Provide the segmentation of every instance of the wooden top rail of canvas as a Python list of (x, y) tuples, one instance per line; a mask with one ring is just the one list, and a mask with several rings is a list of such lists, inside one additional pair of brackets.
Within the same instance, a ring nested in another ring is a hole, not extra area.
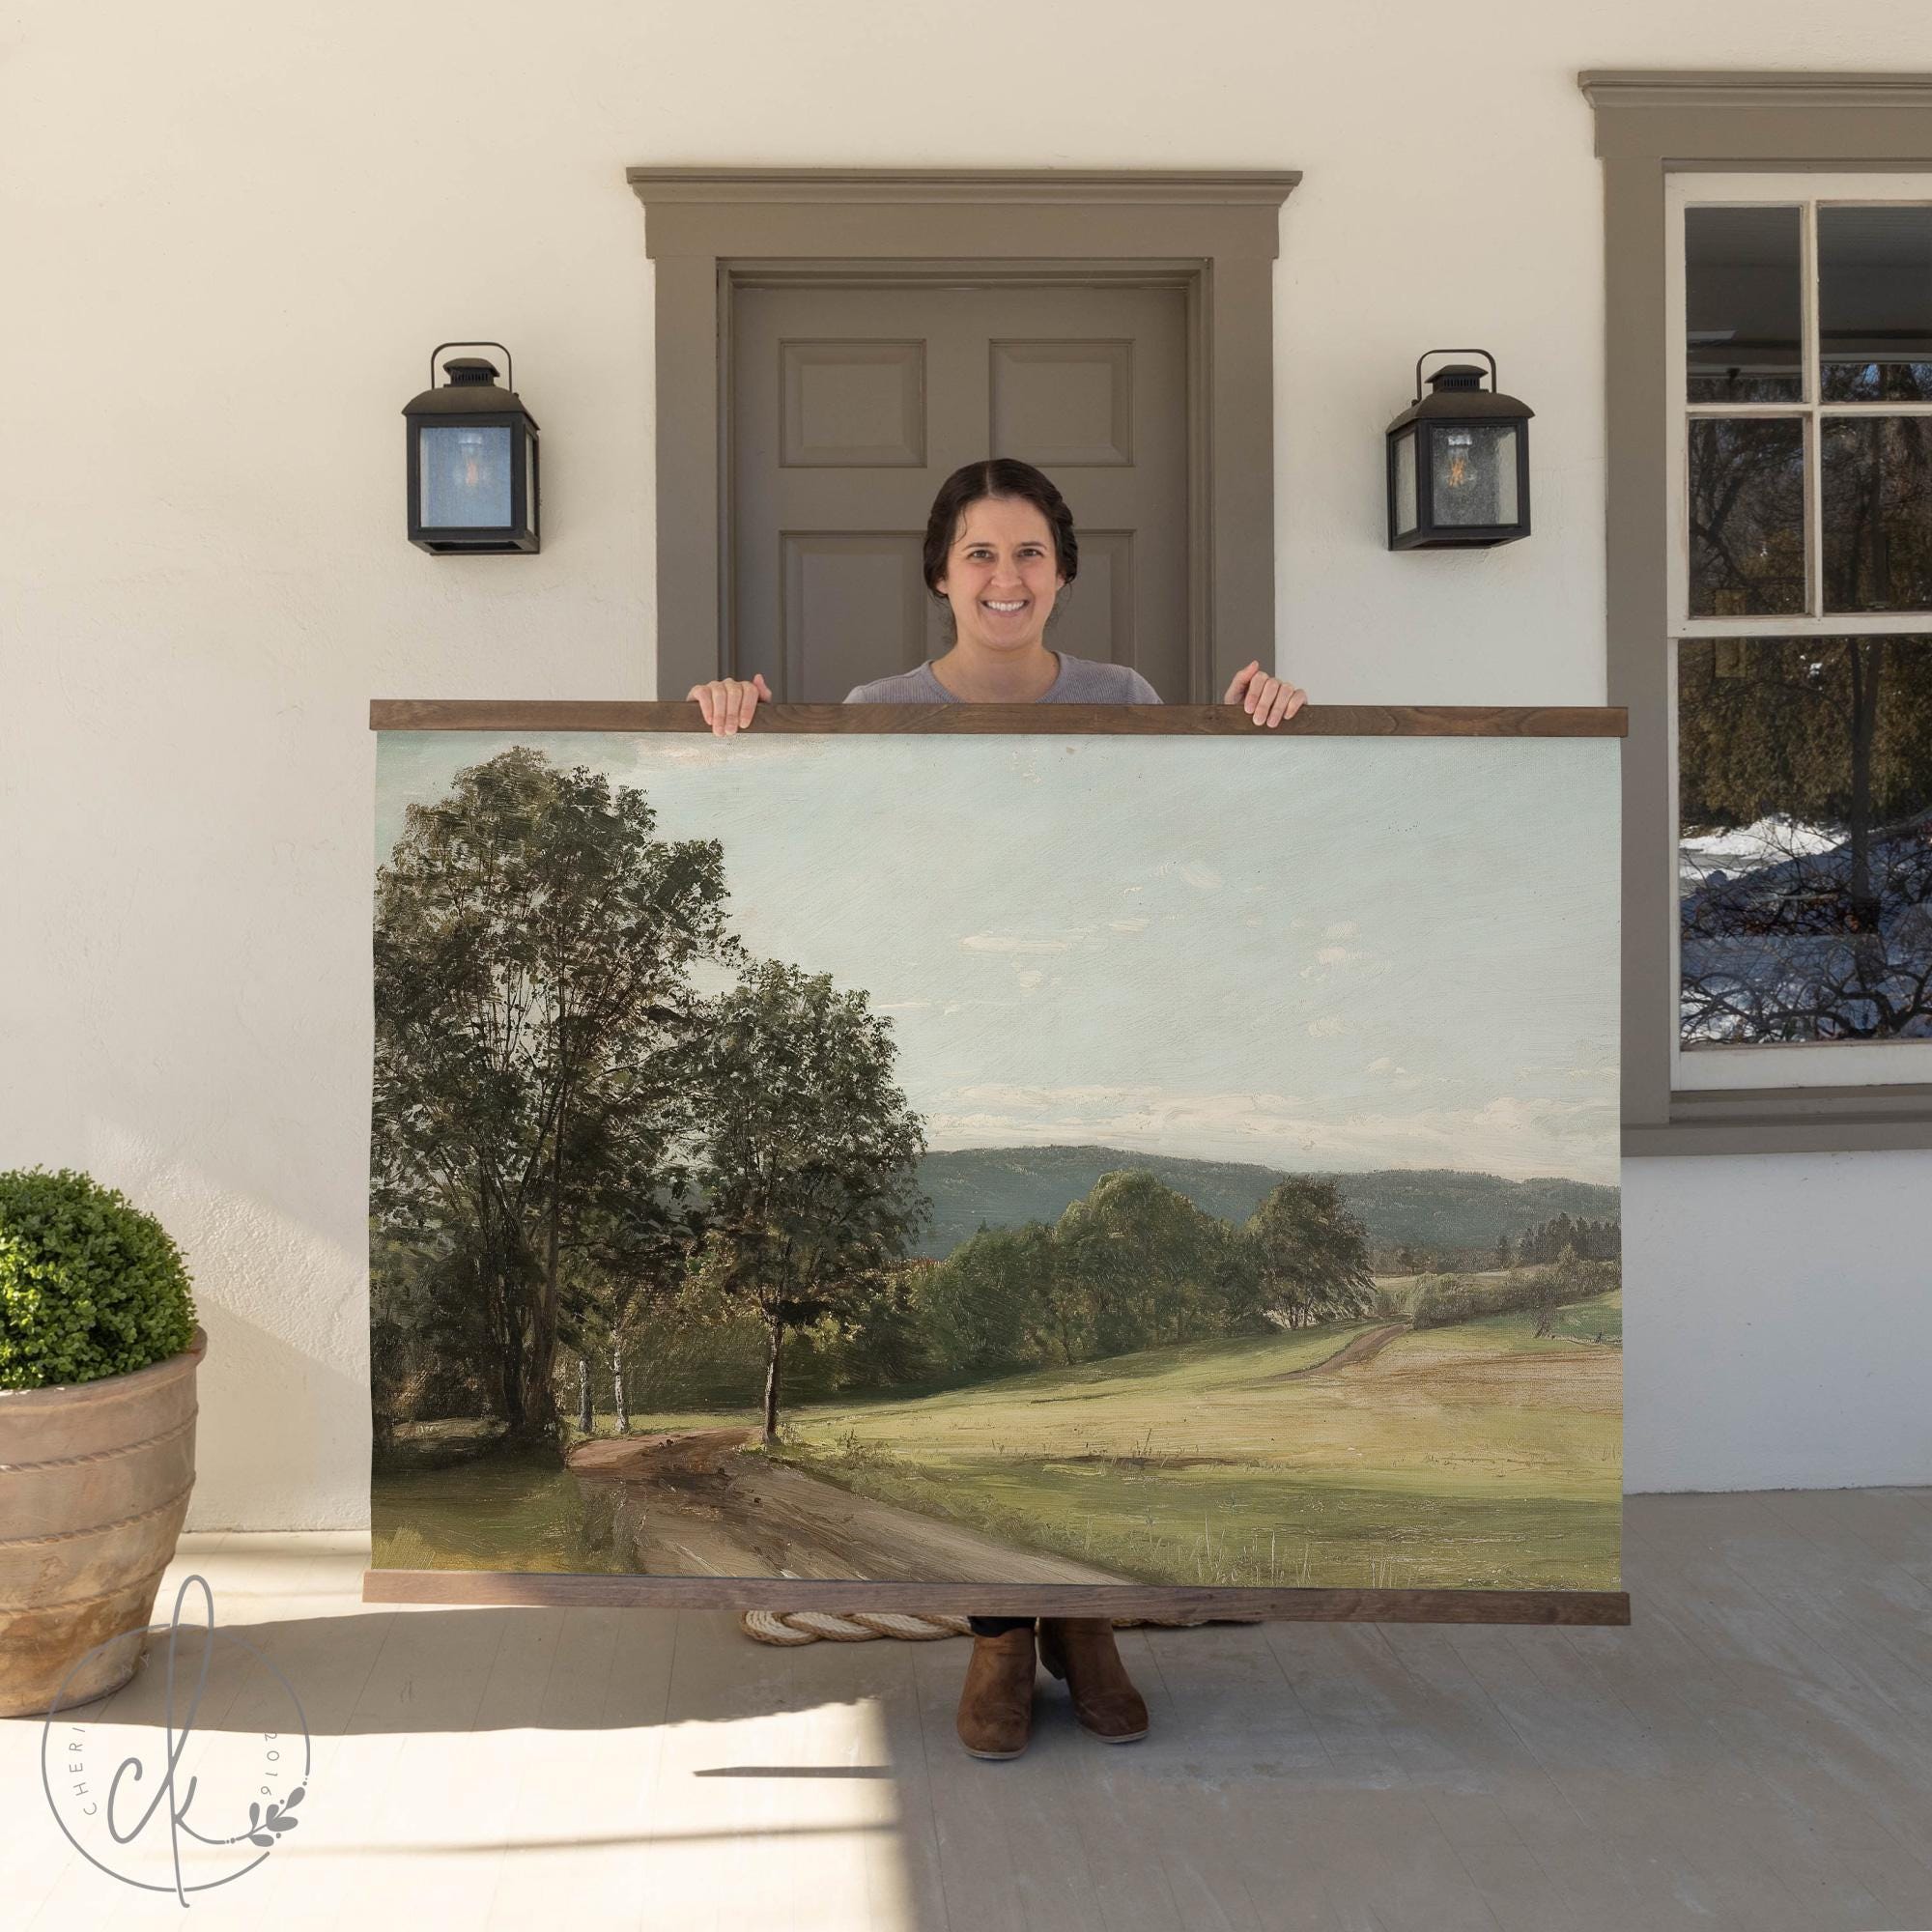
[[(1285, 736), (1626, 737), (1628, 714), (1622, 707), (1308, 705), (1278, 727), (1260, 727), (1236, 705), (991, 704), (772, 704), (759, 705), (752, 729), (761, 733), (1075, 733)], [(708, 732), (696, 702), (482, 699), (374, 699), (370, 707), (371, 729), (400, 731)]]

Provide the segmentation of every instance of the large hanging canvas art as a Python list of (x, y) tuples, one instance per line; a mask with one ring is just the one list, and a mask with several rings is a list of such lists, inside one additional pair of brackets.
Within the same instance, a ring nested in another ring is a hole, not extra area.
[(1311, 711), (1281, 734), (1214, 709), (773, 708), (723, 740), (683, 705), (443, 706), (379, 704), (371, 1200), (374, 1598), (1009, 1609), (1193, 1606), (1274, 1613), (1620, 1620), (1621, 1328), (1618, 1162), (1619, 713)]

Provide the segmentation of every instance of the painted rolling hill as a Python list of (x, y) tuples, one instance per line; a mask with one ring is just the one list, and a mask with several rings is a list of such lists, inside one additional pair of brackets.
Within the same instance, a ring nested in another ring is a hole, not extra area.
[[(1045, 1146), (945, 1151), (928, 1154), (921, 1165), (920, 1182), (933, 1205), (932, 1224), (918, 1253), (941, 1258), (983, 1224), (995, 1227), (1054, 1220), (1106, 1173), (1126, 1168), (1146, 1169), (1207, 1212), (1231, 1221), (1244, 1220), (1284, 1174), (1262, 1165), (1151, 1155), (1097, 1146)], [(1308, 1177), (1334, 1180), (1374, 1241), (1453, 1247), (1487, 1246), (1563, 1213), (1590, 1219), (1616, 1219), (1620, 1208), (1618, 1189), (1552, 1177), (1515, 1181), (1472, 1171), (1390, 1169)]]

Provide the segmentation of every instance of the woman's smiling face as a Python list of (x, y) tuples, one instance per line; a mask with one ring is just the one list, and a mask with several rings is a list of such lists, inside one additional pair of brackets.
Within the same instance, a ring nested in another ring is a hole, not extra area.
[(952, 610), (959, 640), (1004, 655), (1038, 645), (1064, 579), (1059, 574), (1052, 532), (1046, 518), (1035, 504), (1021, 499), (987, 497), (969, 503), (962, 514), (948, 556), (947, 573), (937, 583)]

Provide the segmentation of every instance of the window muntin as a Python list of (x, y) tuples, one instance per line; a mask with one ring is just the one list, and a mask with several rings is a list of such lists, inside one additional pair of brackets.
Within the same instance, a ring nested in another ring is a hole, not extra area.
[(1671, 178), (1667, 290), (1671, 333), (1670, 735), (1679, 913), (1671, 943), (1680, 1019), (1672, 1040), (1672, 1086), (1680, 1091), (1932, 1080), (1932, 177), (1681, 174)]

